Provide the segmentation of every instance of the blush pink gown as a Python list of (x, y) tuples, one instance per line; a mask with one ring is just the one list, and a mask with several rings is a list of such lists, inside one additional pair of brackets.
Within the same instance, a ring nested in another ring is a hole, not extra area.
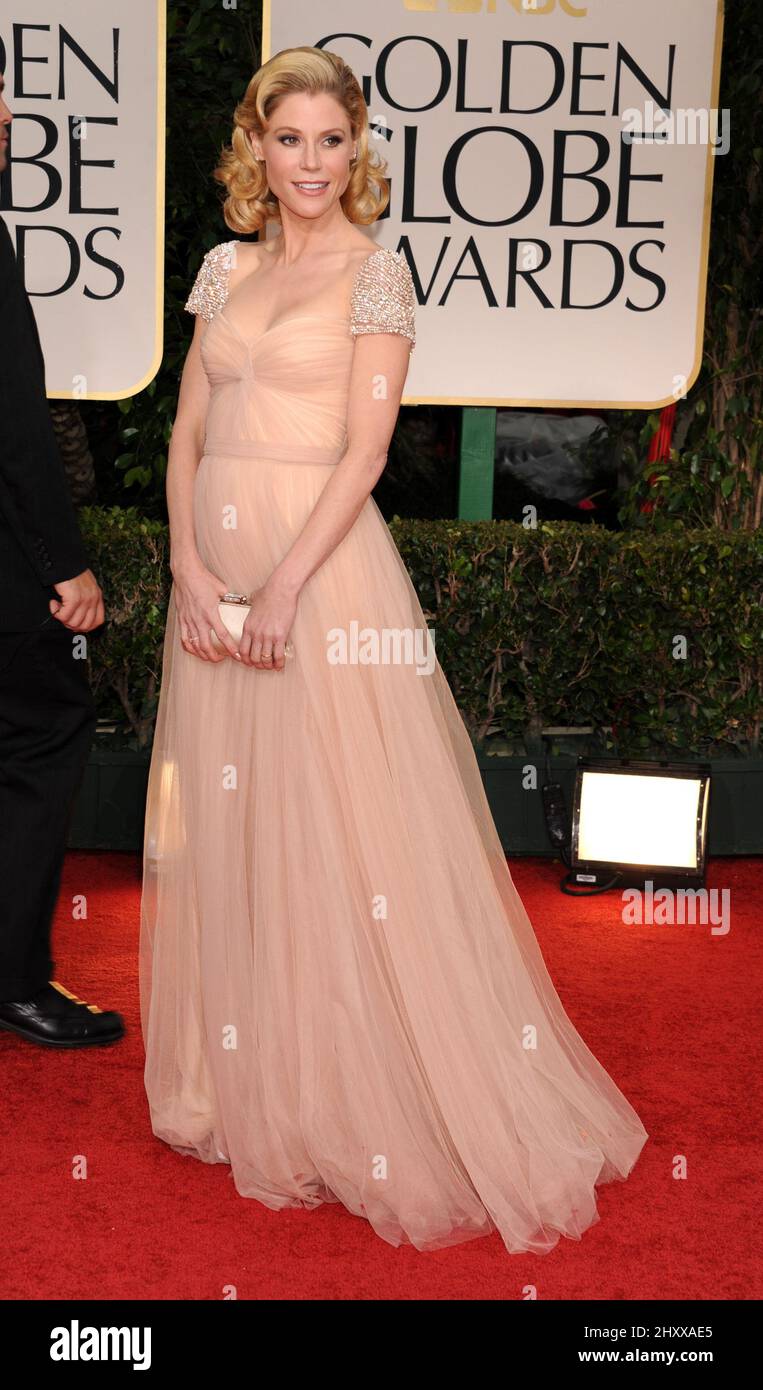
[[(427, 630), (410, 578), (375, 502), (369, 497), (346, 537), (303, 587), (291, 636), (295, 654), (281, 674), (198, 660), (181, 647), (174, 598), (169, 603), (162, 682), (147, 801), (140, 953), (141, 1017), (146, 1054), (145, 1081), (153, 1133), (178, 1153), (229, 1166), (238, 1193), (275, 1209), (341, 1202), (389, 1242), (428, 1251), (498, 1231), (508, 1251), (547, 1253), (562, 1235), (577, 1238), (598, 1219), (595, 1186), (629, 1175), (648, 1136), (636, 1112), (585, 1044), (562, 1007), (502, 851), (468, 734), (438, 662), (428, 674), (411, 661), (333, 664), (327, 659), (328, 633), (352, 628)], [(303, 528), (343, 451), (355, 333), (393, 331), (413, 335), (413, 285), (406, 261), (385, 248), (373, 252), (320, 312), (294, 314), (259, 335), (246, 329), (258, 316), (250, 274), (227, 296), (227, 242), (206, 256), (187, 306), (207, 319), (200, 349), (211, 389), (205, 447), (194, 485), (197, 548), (205, 562), (232, 590), (249, 593), (263, 584)]]

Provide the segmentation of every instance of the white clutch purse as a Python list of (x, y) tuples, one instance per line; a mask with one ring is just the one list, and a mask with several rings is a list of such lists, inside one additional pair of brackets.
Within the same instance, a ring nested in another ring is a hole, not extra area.
[[(226, 593), (218, 605), (221, 620), (235, 641), (240, 641), (243, 631), (243, 627), (251, 608), (251, 604), (247, 595), (232, 593)], [(285, 659), (293, 658), (294, 652), (292, 643), (287, 641), (285, 645), (284, 653)], [(224, 649), (216, 636), (214, 629), (210, 629), (210, 635), (213, 645), (220, 650)]]

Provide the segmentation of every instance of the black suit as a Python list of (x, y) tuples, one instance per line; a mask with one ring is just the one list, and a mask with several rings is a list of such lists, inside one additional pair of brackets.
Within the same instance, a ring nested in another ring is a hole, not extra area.
[(0, 1001), (27, 1000), (55, 975), (50, 952), (50, 927), (58, 892), (71, 807), (82, 776), (96, 722), (86, 662), (75, 647), (79, 639), (50, 613), (55, 583), (72, 578), (89, 568), (51, 422), (46, 395), (44, 362), (35, 320), (6, 225), (0, 217), (0, 597), (0, 989)]

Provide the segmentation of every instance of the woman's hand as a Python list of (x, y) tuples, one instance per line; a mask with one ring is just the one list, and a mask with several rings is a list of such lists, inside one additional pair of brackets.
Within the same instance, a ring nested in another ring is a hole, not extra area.
[[(218, 662), (228, 655), (240, 660), (235, 642), (221, 618), (218, 605), (226, 590), (225, 584), (198, 559), (187, 563), (173, 574), (176, 607), (180, 624), (181, 642), (185, 651), (207, 661)], [(225, 650), (219, 650), (214, 646), (209, 629), (213, 629)]]
[(242, 663), (264, 670), (283, 670), (285, 665), (284, 649), (296, 614), (298, 594), (272, 576), (265, 585), (254, 593), (249, 614), (244, 624), (239, 650)]

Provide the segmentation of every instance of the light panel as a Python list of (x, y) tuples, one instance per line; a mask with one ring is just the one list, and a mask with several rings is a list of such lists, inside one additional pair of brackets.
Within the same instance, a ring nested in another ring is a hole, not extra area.
[[(580, 799), (578, 857), (580, 861), (697, 869), (697, 821), (702, 782), (700, 778), (595, 771), (583, 769)], [(703, 829), (707, 808), (706, 798), (703, 807)]]

